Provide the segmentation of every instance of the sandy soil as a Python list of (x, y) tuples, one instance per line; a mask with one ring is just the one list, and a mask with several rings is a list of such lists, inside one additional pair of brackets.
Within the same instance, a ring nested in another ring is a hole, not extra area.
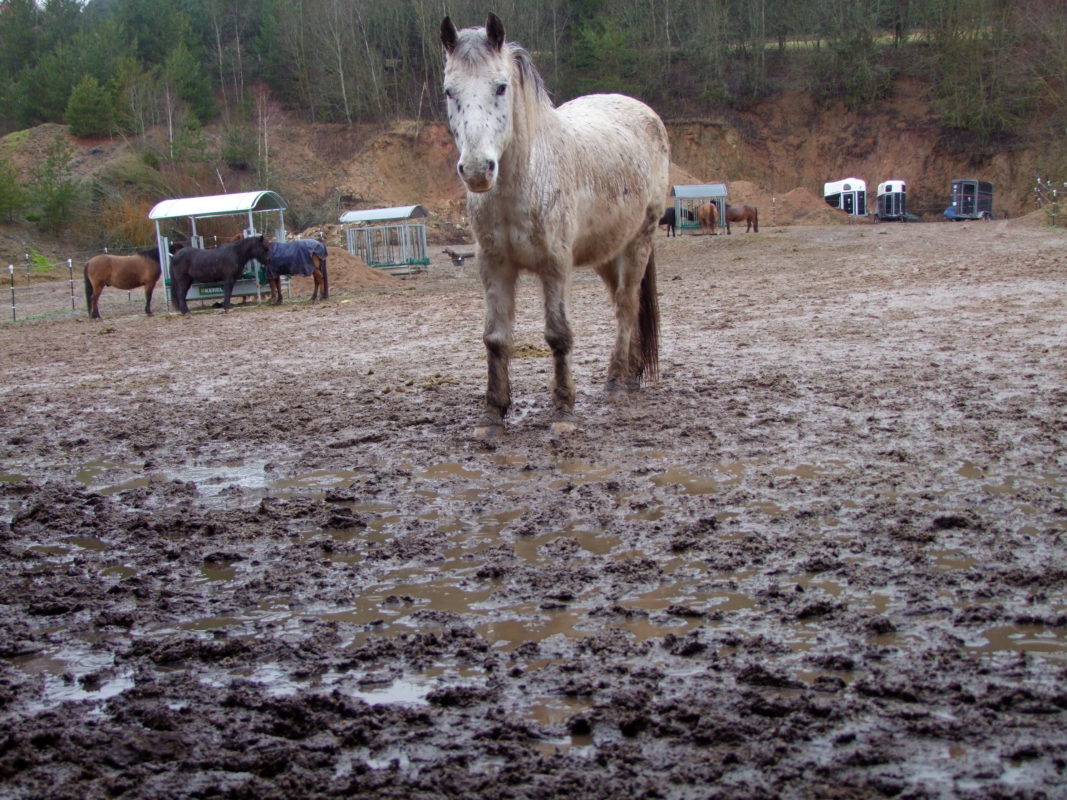
[(660, 382), (617, 400), (599, 392), (613, 328), (604, 291), (587, 273), (572, 288), (579, 431), (553, 439), (537, 286), (523, 283), (513, 366), (515, 405), (509, 433), (496, 444), (474, 439), (484, 381), (480, 294), (472, 268), (436, 258), (428, 276), (368, 290), (339, 289), (315, 307), (302, 294), (280, 306), (145, 317), (137, 314), (0, 327), (0, 796), (7, 798), (310, 798), (348, 796), (387, 798), (1053, 798), (1067, 795), (1067, 454), (1067, 235), (1007, 222), (774, 228), (765, 221), (761, 234), (657, 239), (663, 329)]

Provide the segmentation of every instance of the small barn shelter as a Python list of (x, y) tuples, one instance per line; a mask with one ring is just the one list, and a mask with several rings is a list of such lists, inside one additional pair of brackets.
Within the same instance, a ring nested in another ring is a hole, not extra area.
[(847, 178), (839, 181), (825, 182), (824, 187), (824, 200), (832, 207), (843, 210), (847, 214), (853, 216), (867, 216), (867, 188), (864, 180), (856, 178)]
[(724, 183), (709, 183), (710, 184), (675, 185), (671, 188), (677, 228), (699, 231), (700, 226), (695, 217), (696, 209), (705, 204), (712, 201), (717, 207), (720, 228), (725, 225), (724, 216), (727, 188)]
[(425, 207), (417, 205), (349, 211), (340, 216), (340, 222), (346, 226), (346, 245), (349, 252), (359, 257), (369, 266), (397, 275), (406, 275), (427, 270), (429, 262), (427, 251), (425, 223), (414, 221), (430, 216)]
[[(272, 235), (278, 242), (286, 239), (284, 212), (288, 206), (280, 195), (268, 190), (198, 197), (162, 200), (153, 207), (148, 216), (154, 222), (165, 287), (170, 287), (170, 239), (161, 224), (176, 219), (188, 220), (190, 229), (189, 246), (204, 248), (204, 238), (197, 230), (197, 220), (228, 216), (240, 217), (245, 237), (263, 234)], [(233, 290), (233, 297), (255, 295), (261, 297), (264, 282), (260, 274), (260, 264), (251, 261), (246, 271), (236, 283)], [(205, 300), (223, 297), (223, 284), (192, 284), (187, 295), (188, 300)], [(165, 292), (169, 307), (170, 295), (169, 290)]]

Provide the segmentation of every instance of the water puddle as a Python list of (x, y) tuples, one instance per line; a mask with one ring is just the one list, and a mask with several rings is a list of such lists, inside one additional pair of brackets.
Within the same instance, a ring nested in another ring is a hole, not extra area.
[(716, 465), (712, 475), (698, 474), (684, 468), (672, 468), (652, 478), (652, 483), (658, 487), (680, 486), (685, 493), (692, 495), (707, 495), (721, 493), (724, 489), (738, 485), (745, 475), (745, 465), (739, 462)]
[(55, 707), (65, 702), (89, 700), (102, 701), (118, 695), (134, 686), (132, 670), (115, 668), (112, 653), (94, 649), (89, 645), (75, 643), (61, 647), (52, 652), (12, 657), (9, 662), (25, 673), (43, 678), (43, 687), (28, 705), (31, 712), (37, 712)]
[(1067, 629), (1059, 628), (1051, 628), (1035, 625), (1007, 625), (993, 627), (985, 630), (977, 640), (967, 642), (966, 646), (986, 653), (1011, 652), (1039, 653), (1067, 663)]

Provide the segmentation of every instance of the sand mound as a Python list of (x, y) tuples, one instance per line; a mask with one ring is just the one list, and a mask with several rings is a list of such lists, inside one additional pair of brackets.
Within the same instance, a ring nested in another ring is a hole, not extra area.
[[(349, 253), (341, 247), (327, 245), (327, 264), (330, 290), (354, 291), (397, 288), (404, 285), (402, 280), (381, 270), (369, 266), (359, 258)], [(292, 278), (292, 291), (295, 296), (310, 295), (315, 287), (311, 276)]]
[(850, 218), (842, 212), (827, 205), (824, 199), (806, 188), (797, 187), (784, 194), (777, 194), (767, 188), (749, 181), (731, 181), (728, 185), (730, 205), (753, 205), (759, 209), (760, 221), (765, 225), (818, 225), (850, 222)]
[(670, 165), (669, 178), (669, 186), (684, 185), (693, 185), (706, 183), (676, 164), (672, 162)]

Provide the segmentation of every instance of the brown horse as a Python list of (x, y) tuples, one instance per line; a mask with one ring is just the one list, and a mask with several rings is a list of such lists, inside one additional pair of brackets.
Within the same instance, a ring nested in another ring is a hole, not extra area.
[(725, 218), (728, 235), (731, 233), (730, 226), (731, 222), (746, 222), (746, 233), (750, 231), (759, 232), (758, 223), (758, 212), (756, 207), (750, 205), (736, 206), (727, 205), (725, 207)]
[(716, 204), (712, 203), (706, 203), (697, 208), (696, 213), (697, 219), (703, 233), (709, 233), (712, 235), (716, 235), (714, 230), (718, 223), (718, 210)]
[(84, 279), (88, 314), (92, 318), (100, 318), (98, 303), (103, 290), (107, 286), (125, 290), (130, 290), (143, 286), (145, 290), (145, 313), (151, 317), (151, 300), (153, 291), (161, 275), (158, 249), (154, 248), (140, 251), (133, 255), (121, 256), (102, 254), (92, 257), (84, 267)]

